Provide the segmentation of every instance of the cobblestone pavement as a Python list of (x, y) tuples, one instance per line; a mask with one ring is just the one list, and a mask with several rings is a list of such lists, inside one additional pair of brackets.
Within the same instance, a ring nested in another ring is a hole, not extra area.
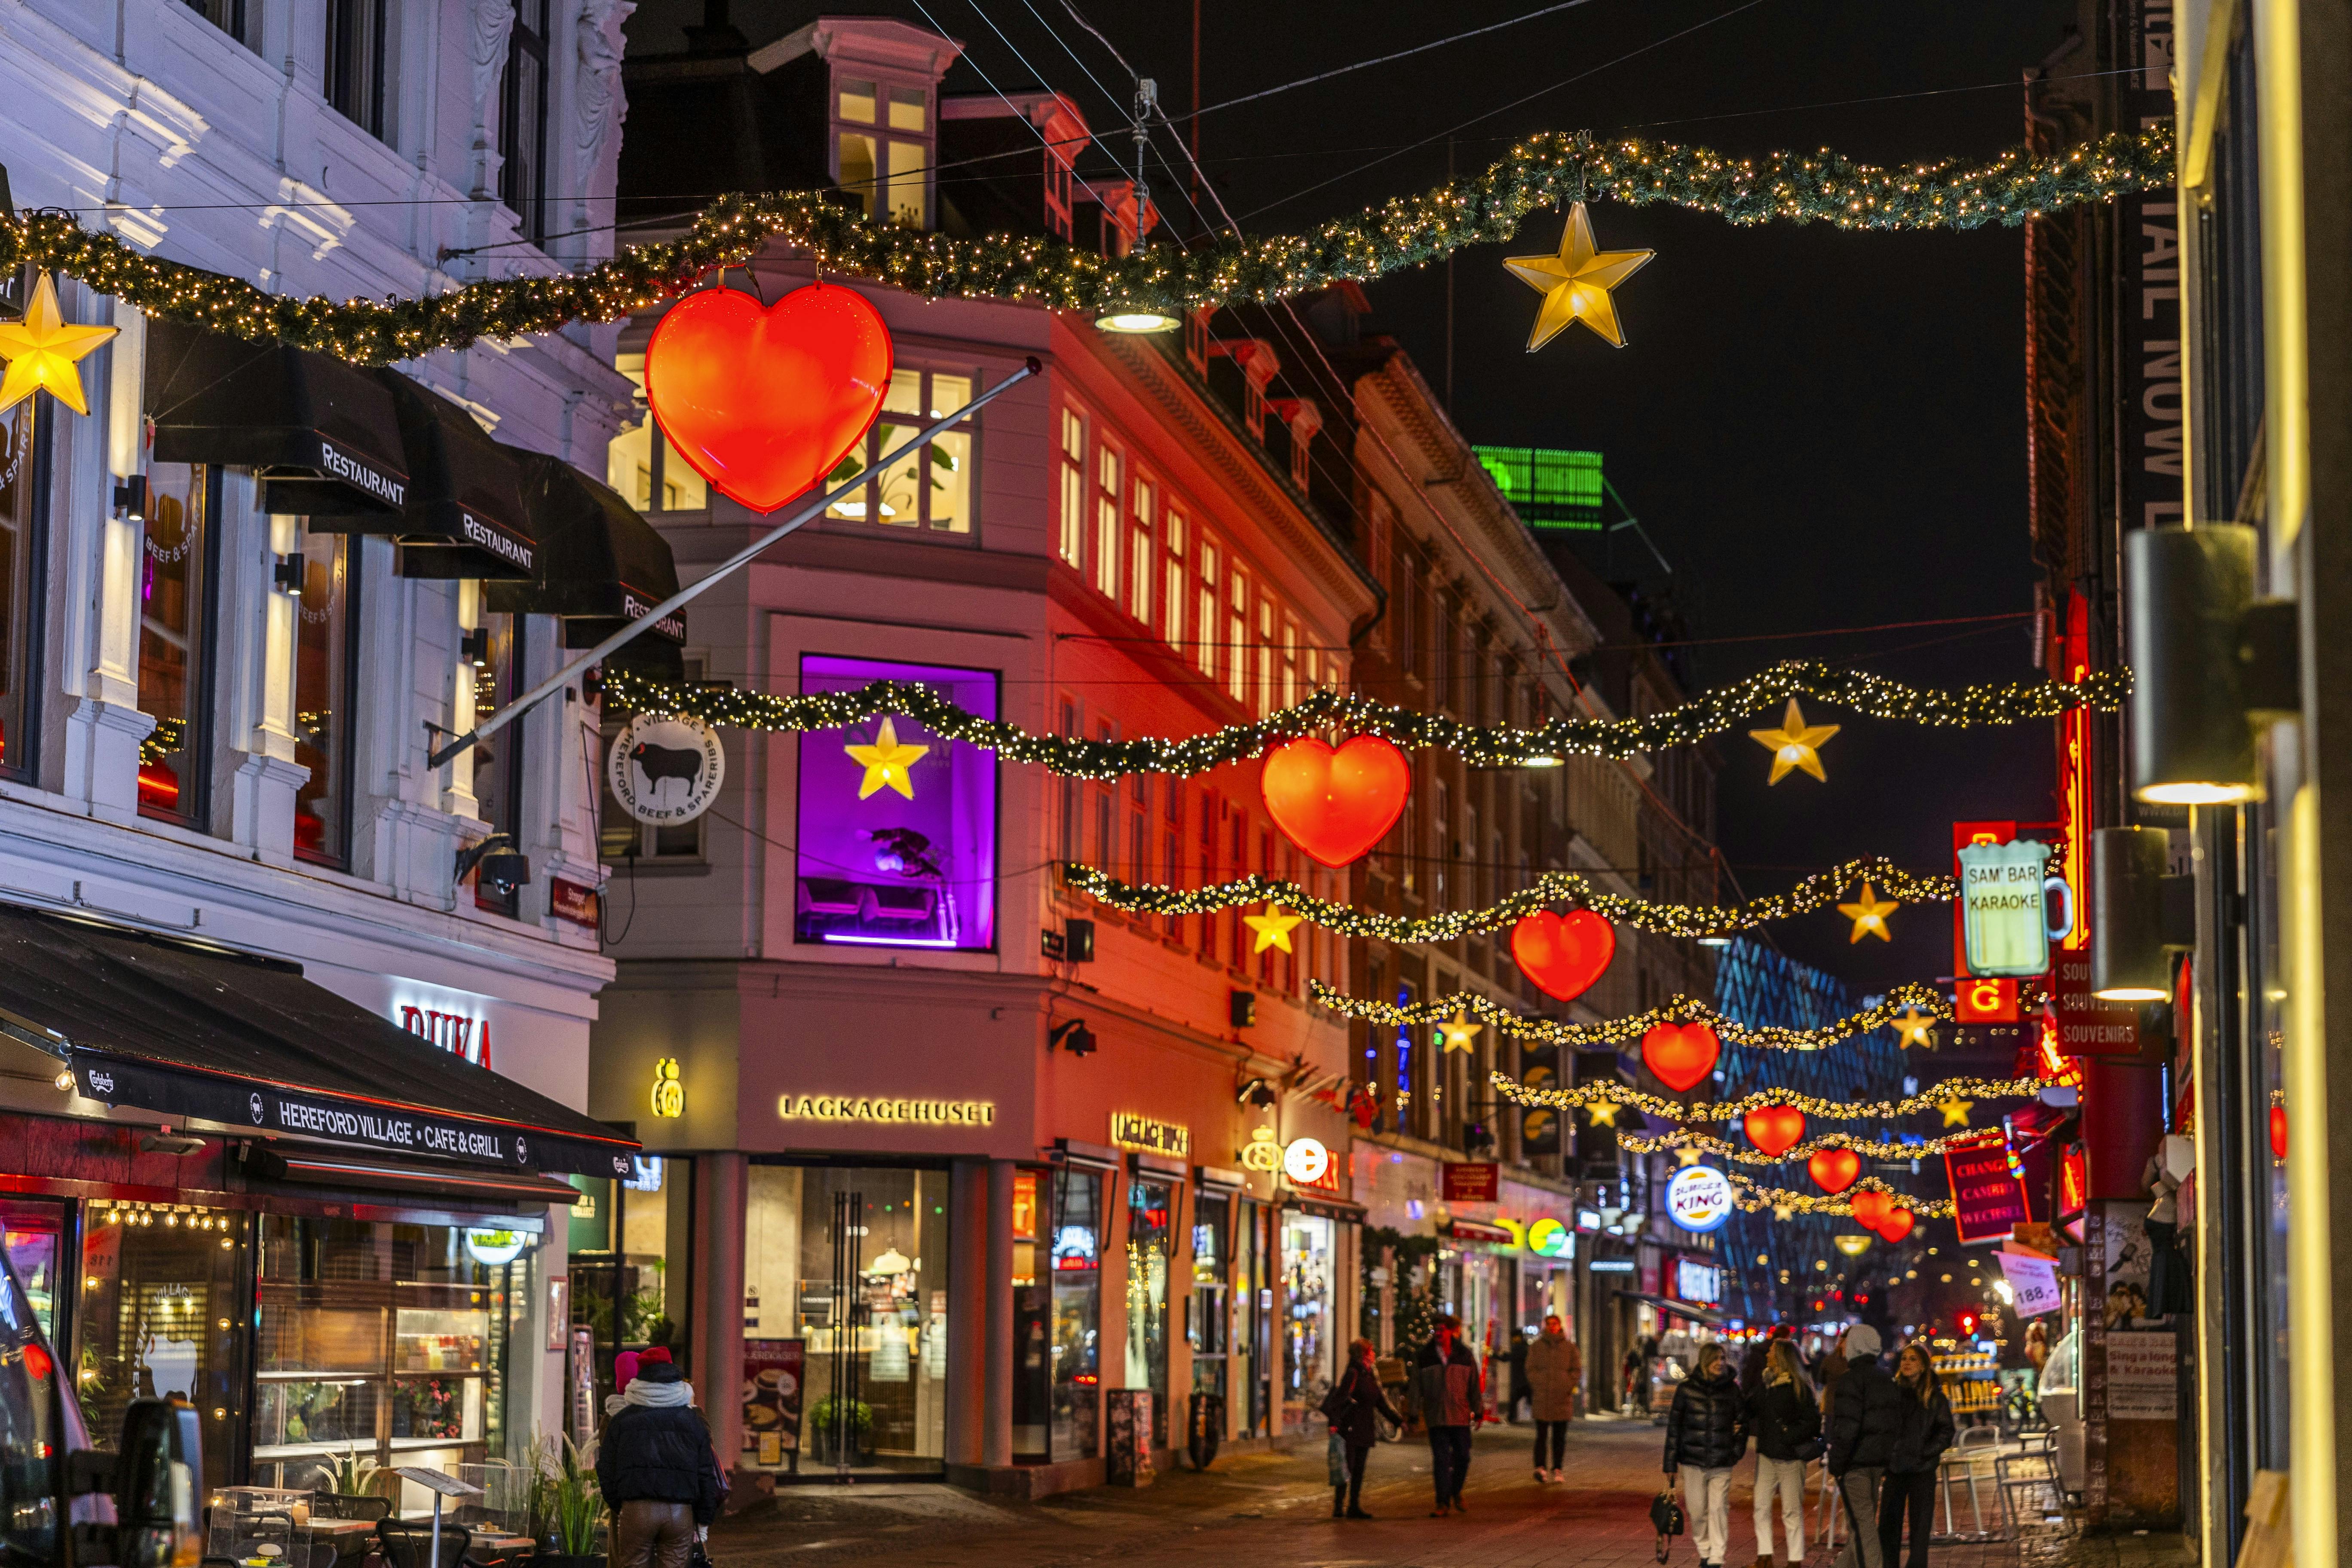
[[(1381, 1446), (1371, 1457), (1364, 1501), (1372, 1521), (1333, 1521), (1321, 1444), (1285, 1452), (1222, 1456), (1210, 1473), (1164, 1472), (1150, 1489), (1103, 1488), (1024, 1503), (998, 1502), (933, 1486), (792, 1489), (725, 1521), (711, 1533), (710, 1554), (717, 1568), (814, 1568), (852, 1561), (863, 1568), (953, 1568), (1010, 1563), (1027, 1568), (1251, 1568), (1267, 1563), (1296, 1568), (1641, 1568), (1654, 1562), (1648, 1503), (1661, 1485), (1659, 1429), (1643, 1423), (1583, 1421), (1571, 1429), (1565, 1484), (1538, 1486), (1531, 1479), (1529, 1428), (1486, 1428), (1478, 1436), (1463, 1516), (1429, 1519), (1429, 1451), (1420, 1443)], [(1933, 1568), (2186, 1568), (2190, 1557), (2174, 1534), (2082, 1539), (2036, 1527), (2023, 1542), (1937, 1545)], [(1748, 1480), (1751, 1460), (1734, 1479), (1728, 1564), (1739, 1568), (1756, 1562)], [(1688, 1536), (1674, 1543), (1670, 1568), (1696, 1568)], [(1816, 1515), (1810, 1563), (1827, 1568)]]

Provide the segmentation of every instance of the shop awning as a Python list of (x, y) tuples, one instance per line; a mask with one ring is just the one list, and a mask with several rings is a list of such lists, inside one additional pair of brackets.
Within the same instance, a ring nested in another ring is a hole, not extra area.
[(1502, 1226), (1458, 1218), (1448, 1220), (1443, 1228), (1445, 1234), (1454, 1239), (1505, 1246), (1516, 1246), (1516, 1239), (1510, 1230)]
[(203, 1121), (348, 1152), (420, 1156), (481, 1168), (627, 1176), (637, 1142), (574, 1110), (436, 1047), (304, 978), (299, 966), (0, 904), (0, 1032), (62, 1058), (86, 1098), (153, 1111), (177, 1121)]
[(1650, 1293), (1621, 1289), (1617, 1293), (1622, 1297), (1649, 1305), (1660, 1310), (1692, 1321), (1717, 1328), (1727, 1327), (1728, 1319), (1722, 1313), (1713, 1309)]
[(298, 1184), (367, 1188), (453, 1198), (467, 1202), (510, 1202), (535, 1205), (575, 1205), (588, 1194), (567, 1182), (523, 1172), (509, 1173), (465, 1168), (417, 1161), (399, 1165), (345, 1157), (264, 1149), (255, 1151), (243, 1163), (248, 1176)]
[(526, 468), (531, 456), (497, 442), (466, 409), (393, 369), (373, 372), (396, 409), (401, 439), (412, 473), (401, 524), (401, 574), (408, 577), (531, 580), (537, 569), (540, 552), (525, 500)]
[(373, 373), (328, 355), (151, 318), (146, 326), (145, 412), (154, 422), (153, 458), (162, 462), (233, 465), (255, 468), (262, 481), (262, 506), (272, 512), (353, 519), (354, 531), (398, 532), (409, 491), (409, 467), (391, 393)]
[[(531, 580), (487, 583), (487, 602), (493, 612), (552, 614), (562, 618), (566, 647), (589, 648), (677, 593), (678, 585), (674, 556), (667, 542), (622, 496), (558, 457), (533, 454), (523, 456), (525, 495), (539, 551), (537, 570)], [(678, 612), (652, 626), (614, 656), (614, 662), (660, 679), (683, 679), (683, 662), (677, 649), (686, 641), (685, 617)]]

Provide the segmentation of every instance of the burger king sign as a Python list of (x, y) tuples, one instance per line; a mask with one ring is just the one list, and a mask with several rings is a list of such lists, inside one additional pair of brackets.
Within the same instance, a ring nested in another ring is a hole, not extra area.
[(1701, 1233), (1716, 1231), (1727, 1222), (1734, 1208), (1733, 1189), (1723, 1171), (1701, 1163), (1678, 1170), (1669, 1183), (1666, 1197), (1668, 1214), (1675, 1223), (1685, 1230)]

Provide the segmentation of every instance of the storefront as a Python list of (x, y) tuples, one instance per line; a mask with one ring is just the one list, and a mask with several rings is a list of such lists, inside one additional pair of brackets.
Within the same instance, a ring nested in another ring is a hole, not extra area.
[(566, 1364), (564, 1239), (550, 1224), (575, 1194), (562, 1174), (628, 1169), (635, 1142), (311, 984), (297, 967), (15, 909), (0, 909), (0, 1005), (12, 1023), (5, 1038), (5, 1247), (60, 1354), (69, 1361), (93, 1434), (113, 1433), (131, 1400), (180, 1392), (195, 1403), (205, 1424), (206, 1483), (380, 1489), (410, 1512), (429, 1500), (388, 1474), (402, 1464), (454, 1470), (520, 1457), (555, 1423)]

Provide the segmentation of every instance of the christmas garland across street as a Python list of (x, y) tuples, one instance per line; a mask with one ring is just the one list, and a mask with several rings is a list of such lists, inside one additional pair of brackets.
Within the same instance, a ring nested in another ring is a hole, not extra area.
[(2050, 1085), (2038, 1079), (2024, 1078), (2009, 1080), (1951, 1079), (1901, 1099), (1873, 1101), (1832, 1100), (1780, 1089), (1762, 1089), (1729, 1101), (1688, 1101), (1670, 1099), (1613, 1081), (1559, 1089), (1534, 1089), (1497, 1071), (1490, 1074), (1489, 1084), (1501, 1097), (1521, 1106), (1559, 1110), (1605, 1105), (1633, 1108), (1665, 1121), (1732, 1122), (1743, 1120), (1748, 1112), (1771, 1106), (1792, 1106), (1810, 1118), (1834, 1121), (1885, 1121), (1934, 1109), (1953, 1097), (1974, 1100), (2001, 1098), (2033, 1098)]
[(1949, 159), (1878, 169), (1827, 150), (1736, 158), (1701, 147), (1549, 132), (1528, 139), (1483, 173), (1295, 235), (1147, 246), (1116, 258), (1045, 238), (1002, 234), (970, 240), (863, 219), (852, 193), (799, 191), (720, 196), (695, 216), (678, 239), (639, 245), (582, 272), (483, 280), (425, 299), (334, 300), (275, 296), (242, 280), (150, 257), (64, 212), (40, 211), (0, 222), (0, 268), (27, 265), (63, 272), (152, 314), (258, 341), (279, 341), (362, 363), (385, 363), (493, 338), (551, 332), (575, 319), (607, 322), (652, 307), (716, 269), (743, 264), (772, 239), (801, 248), (823, 269), (938, 297), (1018, 299), (1071, 310), (1152, 308), (1171, 310), (1280, 299), (1343, 280), (1362, 281), (1444, 257), (1463, 246), (1509, 238), (1530, 214), (1570, 201), (1667, 202), (1715, 213), (1732, 223), (1822, 222), (1851, 229), (1974, 228), (2116, 198), (2170, 183), (2173, 154), (2167, 129), (2043, 155), (2015, 148), (1986, 162)]
[[(1812, 1029), (1748, 1025), (1727, 1017), (1706, 1002), (1679, 994), (1660, 1006), (1637, 1015), (1588, 1025), (1569, 1024), (1517, 1014), (1484, 995), (1459, 992), (1407, 1005), (1346, 995), (1318, 979), (1309, 982), (1314, 1001), (1346, 1016), (1389, 1027), (1432, 1024), (1453, 1018), (1457, 1013), (1474, 1015), (1514, 1037), (1577, 1048), (1633, 1041), (1661, 1025), (1707, 1023), (1722, 1043), (1777, 1050), (1821, 1050), (1852, 1037), (1889, 1025), (1905, 1013), (1941, 1020), (1952, 1017), (1952, 1005), (1937, 988), (1918, 982), (1897, 984), (1874, 1005)], [(1773, 1100), (1768, 1093), (1759, 1103), (1797, 1103), (1792, 1100)]]
[(1987, 1135), (1978, 1129), (1911, 1143), (1858, 1138), (1837, 1131), (1807, 1141), (1769, 1155), (1703, 1131), (1680, 1127), (1654, 1137), (1622, 1131), (1618, 1134), (1618, 1145), (1630, 1153), (1643, 1154), (1691, 1148), (1714, 1156), (1754, 1166), (1804, 1162), (1823, 1150), (1843, 1149), (1871, 1158), (1891, 1160), (1916, 1160), (1938, 1155), (1963, 1145), (1981, 1143)]

